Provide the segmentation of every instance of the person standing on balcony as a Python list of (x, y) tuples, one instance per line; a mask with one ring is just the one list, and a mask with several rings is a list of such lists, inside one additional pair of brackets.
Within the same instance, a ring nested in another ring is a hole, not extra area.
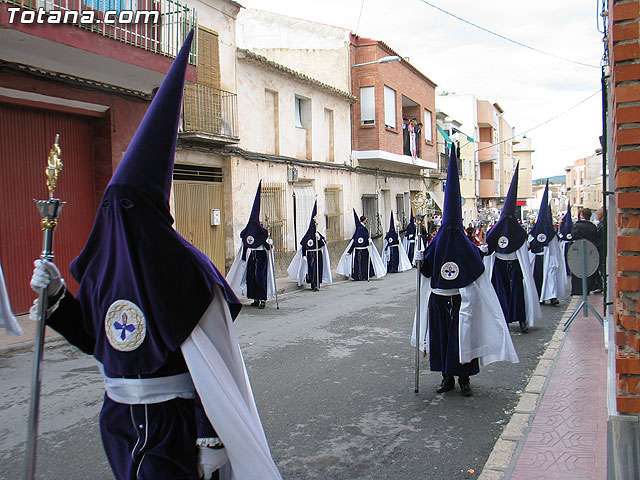
[(423, 125), (420, 121), (416, 126), (416, 154), (418, 158), (421, 158), (421, 154), (422, 146), (421, 140)]
[(519, 323), (521, 332), (527, 333), (529, 329), (541, 315), (539, 301), (528, 254), (527, 233), (516, 219), (516, 211), (518, 176), (519, 164), (515, 170), (500, 218), (486, 237), (487, 245), (480, 248), (487, 251), (484, 259), (485, 267), (490, 273), (492, 283), (497, 295), (507, 323)]
[[(76, 297), (69, 292), (54, 263), (37, 259), (30, 285), (35, 291), (47, 290), (47, 323), (82, 351), (95, 357), (104, 380), (106, 392), (100, 416), (100, 429), (105, 452), (116, 479), (211, 479), (216, 471), (219, 479), (242, 478), (281, 479), (273, 460), (261, 425), (233, 323), (242, 306), (211, 260), (175, 231), (169, 205), (173, 166), (183, 88), (193, 31), (190, 32), (104, 192), (88, 242), (70, 266), (70, 272), (80, 285)], [(30, 311), (33, 318), (39, 313), (39, 297)]]
[(318, 291), (321, 283), (332, 283), (331, 269), (330, 262), (329, 251), (327, 247), (325, 237), (320, 234), (317, 230), (317, 200), (312, 211), (309, 227), (306, 233), (300, 241), (300, 247), (289, 266), (287, 271), (290, 278), (298, 281), (298, 285), (301, 286), (305, 283), (310, 283), (312, 291)]
[(391, 211), (390, 223), (390, 227), (388, 232), (385, 237), (384, 242), (382, 258), (383, 265), (386, 265), (387, 273), (396, 273), (408, 270), (412, 268), (410, 261), (395, 229), (393, 214)]
[(410, 156), (411, 155), (410, 146), (409, 125), (409, 119), (405, 117), (403, 117), (403, 154), (406, 155)]
[(269, 251), (273, 246), (273, 241), (270, 237), (268, 230), (264, 228), (259, 220), (261, 201), (261, 180), (258, 186), (249, 220), (245, 228), (240, 234), (243, 243), (226, 277), (231, 287), (237, 295), (253, 299), (252, 305), (264, 309), (267, 300), (274, 297), (276, 292), (276, 286), (272, 258)]
[(336, 272), (357, 281), (364, 280), (368, 280), (373, 277), (382, 278), (386, 273), (386, 267), (383, 263), (379, 253), (372, 241), (369, 234), (364, 226), (359, 219), (354, 208), (353, 212), (356, 229), (351, 240), (340, 259), (337, 267)]
[(408, 127), (409, 133), (410, 150), (410, 154), (414, 160), (417, 158), (417, 151), (416, 134), (417, 122), (414, 117), (410, 122)]
[[(472, 396), (470, 377), (479, 373), (480, 366), (499, 361), (519, 362), (514, 349), (500, 304), (483, 262), (480, 250), (466, 237), (461, 212), (459, 179), (455, 149), (451, 149), (443, 211), (442, 223), (436, 236), (424, 251), (418, 252), (417, 258), (422, 261), (421, 269), (422, 281), (419, 297), (421, 318), (420, 323), (419, 342), (420, 350), (428, 352), (430, 370), (442, 372), (442, 380), (436, 392), (443, 393), (455, 389), (455, 376), (457, 376), (462, 396)], [(416, 346), (415, 322), (412, 331), (411, 345)]]
[(548, 179), (547, 181), (536, 222), (529, 236), (530, 260), (532, 264), (535, 283), (541, 305), (549, 300), (551, 305), (559, 305), (558, 297), (565, 295), (566, 277), (566, 267), (557, 236), (553, 225), (552, 214), (548, 199)]

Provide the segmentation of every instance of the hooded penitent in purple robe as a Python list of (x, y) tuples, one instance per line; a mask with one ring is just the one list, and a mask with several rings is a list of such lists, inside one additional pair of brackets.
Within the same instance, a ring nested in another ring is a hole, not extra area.
[(516, 218), (516, 209), (519, 162), (516, 167), (499, 221), (492, 228), (486, 238), (488, 251), (488, 255), (485, 259), (485, 265), (489, 270), (492, 282), (497, 294), (507, 322), (518, 322), (522, 331), (527, 332), (541, 314), (532, 272), (528, 256), (527, 233)]

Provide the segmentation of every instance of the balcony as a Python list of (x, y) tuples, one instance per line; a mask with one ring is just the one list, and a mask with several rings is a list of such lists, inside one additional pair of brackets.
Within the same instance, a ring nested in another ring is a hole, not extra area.
[(233, 93), (200, 84), (189, 83), (184, 86), (183, 108), (179, 134), (181, 140), (198, 143), (237, 144), (239, 140), (237, 125), (237, 95)]
[[(56, 72), (149, 94), (159, 85), (190, 29), (194, 27), (197, 36), (197, 11), (191, 7), (173, 0), (138, 0), (134, 3), (136, 10), (126, 10), (128, 3), (123, 0), (0, 0), (0, 42), (3, 46), (3, 61), (24, 64), (52, 72)], [(193, 66), (197, 63), (197, 39), (195, 37), (189, 61)], [(191, 68), (187, 75), (188, 79), (195, 78), (195, 69)]]
[(498, 198), (498, 181), (491, 179), (479, 179), (479, 198)]
[(482, 141), (478, 143), (478, 159), (480, 162), (487, 161), (493, 161), (496, 157), (495, 146), (493, 146), (491, 142), (482, 142)]

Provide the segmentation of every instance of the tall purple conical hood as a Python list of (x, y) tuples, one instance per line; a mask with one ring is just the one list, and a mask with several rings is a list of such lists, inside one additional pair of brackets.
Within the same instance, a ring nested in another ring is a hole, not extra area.
[(406, 229), (405, 233), (405, 237), (409, 239), (411, 239), (415, 237), (416, 232), (416, 228), (415, 219), (413, 214), (411, 211), (409, 223)]
[(460, 191), (456, 149), (452, 146), (448, 169), (442, 223), (438, 232), (427, 248), (423, 265), (421, 270), (424, 275), (431, 278), (431, 288), (452, 289), (465, 287), (475, 281), (484, 271), (484, 264), (479, 250), (466, 235), (462, 222)]
[(517, 251), (527, 240), (527, 233), (517, 220), (515, 215), (516, 211), (519, 163), (518, 161), (501, 214), (499, 221), (493, 226), (487, 235), (486, 239), (489, 251), (507, 254)]
[(399, 241), (398, 235), (395, 228), (395, 224), (393, 215), (393, 211), (391, 211), (390, 218), (390, 223), (389, 230), (386, 235), (385, 238), (390, 245), (397, 244)]
[(246, 252), (247, 248), (257, 248), (265, 245), (269, 234), (267, 229), (263, 227), (260, 221), (261, 195), (261, 188), (262, 180), (260, 180), (255, 196), (249, 220), (245, 228), (241, 231), (240, 235), (243, 243), (243, 258), (246, 258)]
[(548, 198), (549, 182), (547, 179), (544, 193), (541, 202), (536, 223), (531, 232), (531, 236), (530, 247), (532, 252), (537, 253), (541, 252), (544, 247), (554, 238), (556, 234), (553, 226), (553, 222)]
[(566, 214), (563, 218), (558, 231), (558, 235), (560, 239), (567, 240), (572, 240), (572, 235), (573, 223), (571, 213), (571, 206), (570, 202), (568, 202)]
[(309, 226), (307, 231), (299, 243), (305, 248), (313, 248), (316, 244), (316, 235), (317, 229), (315, 220), (317, 213), (317, 199), (314, 203), (314, 206), (312, 210)]
[(451, 151), (447, 174), (444, 204), (441, 227), (447, 224), (456, 225), (458, 224), (463, 225), (461, 206), (461, 200), (458, 165), (455, 145), (451, 145)]
[(356, 246), (364, 246), (368, 245), (368, 243), (370, 236), (366, 228), (360, 221), (355, 209), (353, 209), (354, 220), (356, 229), (352, 238), (353, 241)]
[[(182, 237), (173, 227), (168, 200), (181, 100), (190, 44), (193, 36), (191, 32), (151, 104), (121, 163), (104, 192), (91, 232), (84, 248), (70, 266), (71, 275), (80, 283), (77, 296), (85, 325), (81, 326), (95, 340), (94, 355), (103, 365), (108, 376), (135, 376), (159, 372), (166, 364), (168, 356), (180, 360), (180, 346), (193, 330), (209, 306), (220, 286), (234, 318), (240, 310), (240, 302), (210, 259)], [(181, 373), (161, 371), (165, 374)]]
[(176, 143), (181, 109), (183, 87), (193, 35), (193, 29), (188, 35), (181, 49), (162, 83), (129, 145), (123, 158), (112, 177), (109, 185), (130, 185), (150, 197), (161, 196), (168, 204), (170, 195)]

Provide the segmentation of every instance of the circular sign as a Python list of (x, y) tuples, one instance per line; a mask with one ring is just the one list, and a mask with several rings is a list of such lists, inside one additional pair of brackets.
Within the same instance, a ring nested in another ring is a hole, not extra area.
[(509, 243), (509, 239), (505, 236), (501, 236), (498, 240), (498, 246), (501, 248), (505, 248), (507, 247)]
[(116, 300), (109, 308), (105, 317), (105, 331), (109, 342), (114, 349), (126, 352), (137, 349), (142, 343), (146, 335), (146, 321), (143, 313), (139, 307), (133, 302), (126, 300)]
[(539, 233), (536, 238), (539, 243), (544, 243), (546, 240), (547, 239), (546, 234), (542, 233)]
[(246, 239), (247, 244), (249, 245), (253, 245), (254, 241), (255, 241), (253, 236), (247, 236)]
[[(595, 245), (590, 241), (583, 239), (575, 240), (567, 252), (567, 262), (570, 270), (573, 275), (579, 278), (587, 277), (593, 274), (598, 268), (600, 258), (599, 253)], [(586, 268), (586, 275), (583, 269), (583, 263), (581, 251), (584, 247), (585, 266)]]
[(361, 237), (357, 239), (357, 243), (361, 244), (364, 243), (364, 239), (365, 238)]
[(442, 265), (441, 270), (441, 275), (443, 279), (448, 280), (453, 280), (458, 277), (459, 273), (459, 268), (457, 264), (453, 262), (447, 262)]
[(312, 247), (314, 244), (314, 243), (313, 239), (309, 239), (307, 242), (308, 247)]
[(573, 238), (571, 233), (569, 233), (566, 235), (566, 239), (571, 240)]

